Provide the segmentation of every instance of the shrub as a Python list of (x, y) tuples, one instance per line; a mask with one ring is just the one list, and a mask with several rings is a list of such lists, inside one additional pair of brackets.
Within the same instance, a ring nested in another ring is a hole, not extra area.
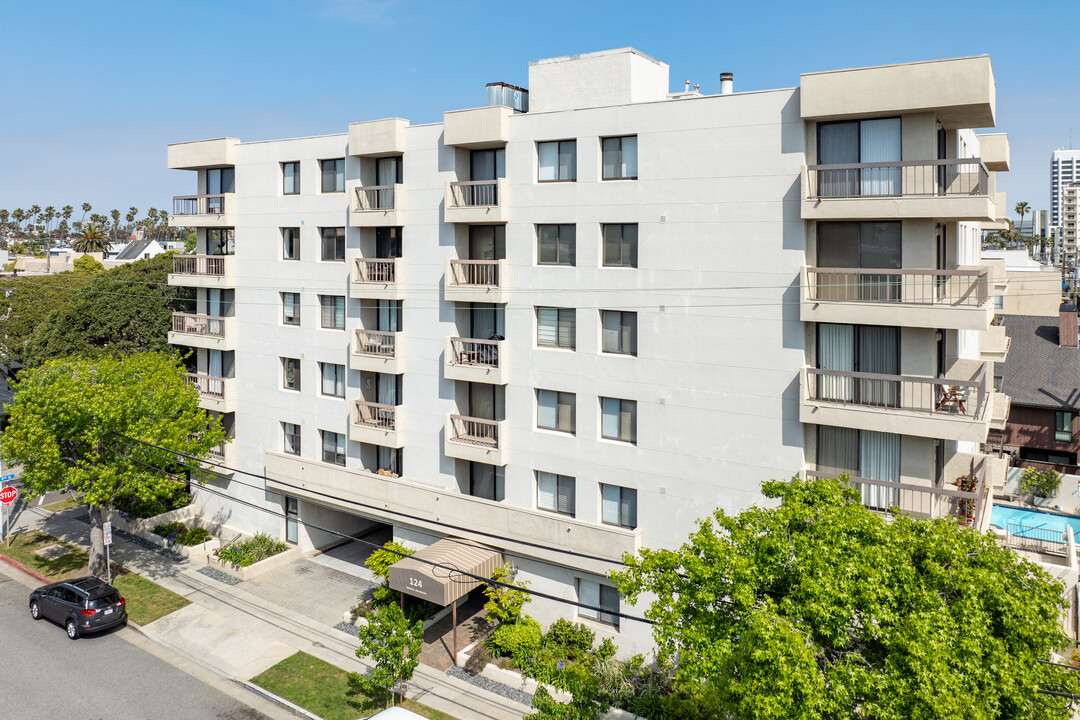
[(570, 657), (576, 658), (592, 651), (595, 637), (594, 631), (581, 623), (573, 623), (563, 617), (552, 623), (544, 637), (544, 644), (552, 644), (561, 649)]
[(388, 578), (389, 567), (406, 555), (412, 555), (415, 551), (393, 541), (387, 541), (382, 548), (371, 553), (365, 563), (372, 573), (386, 582)]
[(1061, 474), (1054, 469), (1040, 470), (1030, 467), (1023, 470), (1019, 485), (1020, 494), (1030, 493), (1045, 498), (1055, 496), (1060, 489), (1062, 480)]
[(152, 529), (153, 533), (168, 539), (177, 544), (187, 546), (193, 546), (204, 542), (212, 537), (211, 533), (205, 528), (200, 527), (190, 528), (177, 520), (169, 523), (159, 524)]
[(482, 643), (475, 646), (472, 653), (469, 658), (464, 667), (465, 671), (474, 676), (478, 675), (482, 672), (484, 667), (490, 662), (491, 658), (486, 646)]
[(540, 624), (533, 618), (525, 616), (519, 622), (500, 625), (486, 641), (488, 649), (494, 654), (518, 658), (536, 654), (542, 643), (542, 632)]
[(177, 483), (170, 494), (159, 498), (143, 499), (132, 493), (118, 495), (113, 504), (114, 508), (132, 518), (145, 519), (190, 505), (192, 499), (190, 494), (184, 491), (184, 485)]
[(286, 543), (277, 541), (265, 534), (260, 533), (245, 541), (222, 549), (217, 553), (222, 562), (240, 567), (246, 567), (288, 549)]
[[(507, 623), (515, 623), (519, 621), (524, 605), (532, 599), (526, 592), (496, 584), (484, 584), (483, 591), (488, 600), (484, 607), (487, 612), (487, 619), (500, 625)], [(497, 582), (511, 584), (513, 579), (512, 574), (508, 567), (504, 566), (495, 569), (491, 579)], [(531, 584), (527, 581), (519, 581), (513, 584), (521, 588), (526, 588)]]

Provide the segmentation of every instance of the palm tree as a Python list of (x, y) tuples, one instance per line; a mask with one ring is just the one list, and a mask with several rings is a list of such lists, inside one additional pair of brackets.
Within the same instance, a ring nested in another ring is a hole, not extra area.
[(91, 253), (96, 252), (107, 253), (112, 246), (107, 236), (103, 231), (101, 226), (95, 223), (89, 223), (83, 230), (76, 240), (72, 243), (72, 247), (78, 252), (85, 253)]
[[(73, 207), (70, 205), (65, 205), (62, 210), (62, 218), (64, 222), (64, 226), (67, 227), (67, 221), (69, 221), (73, 213)], [(63, 237), (66, 238), (67, 231), (65, 228)]]
[(11, 214), (12, 219), (15, 221), (16, 225), (15, 227), (16, 235), (18, 235), (20, 228), (21, 223), (26, 217), (26, 212), (21, 208), (16, 208)]
[(110, 215), (113, 221), (113, 239), (116, 240), (116, 233), (119, 227), (119, 220), (121, 215), (119, 209), (113, 209), (110, 211)]
[(47, 206), (44, 211), (43, 216), (45, 227), (46, 236), (49, 236), (51, 223), (57, 216), (56, 209), (52, 206)]
[(0, 209), (0, 230), (7, 226), (10, 216), (9, 210), (4, 209)]
[(1024, 201), (1017, 203), (1015, 207), (1015, 211), (1020, 217), (1020, 221), (1017, 225), (1017, 229), (1022, 232), (1023, 219), (1029, 208), (1029, 204)]
[(80, 221), (85, 222), (86, 213), (90, 212), (92, 208), (91, 204), (87, 202), (83, 202), (81, 207), (83, 212), (82, 217)]
[(29, 218), (29, 229), (33, 231), (41, 213), (41, 209), (39, 205), (35, 204), (30, 208), (28, 212)]
[(135, 206), (130, 206), (125, 218), (129, 226), (129, 233), (134, 232), (134, 222), (139, 211)]
[(61, 220), (58, 226), (58, 232), (61, 238), (65, 238), (68, 236), (69, 228), (68, 224), (66, 220)]

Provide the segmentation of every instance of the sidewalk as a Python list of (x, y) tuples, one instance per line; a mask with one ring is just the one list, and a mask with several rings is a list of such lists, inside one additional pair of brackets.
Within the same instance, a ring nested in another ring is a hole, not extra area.
[[(357, 638), (245, 591), (244, 584), (228, 585), (197, 572), (201, 564), (186, 560), (176, 560), (115, 536), (111, 550), (112, 560), (187, 598), (191, 604), (141, 628), (143, 634), (200, 666), (208, 667), (221, 676), (234, 681), (246, 681), (301, 649), (349, 672), (365, 672), (371, 666), (356, 658)], [(519, 720), (532, 709), (420, 664), (407, 690), (410, 698), (462, 720)], [(88, 525), (76, 519), (77, 509), (56, 514), (37, 508), (24, 508), (16, 520), (15, 529), (37, 529), (81, 547), (88, 547)]]

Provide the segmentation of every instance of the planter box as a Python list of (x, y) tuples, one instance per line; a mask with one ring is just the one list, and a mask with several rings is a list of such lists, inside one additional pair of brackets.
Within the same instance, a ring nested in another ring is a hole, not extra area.
[(247, 567), (235, 568), (230, 564), (222, 562), (219, 558), (212, 555), (207, 557), (207, 562), (217, 569), (243, 581), (252, 579), (272, 570), (279, 568), (303, 557), (303, 553), (299, 547), (291, 547), (286, 550)]
[(215, 536), (198, 545), (188, 546), (172, 543), (165, 538), (152, 532), (152, 528), (158, 525), (173, 522), (181, 522), (190, 527), (205, 527), (212, 532), (210, 528), (200, 522), (196, 516), (195, 508), (191, 505), (150, 518), (125, 520), (117, 513), (110, 517), (113, 527), (127, 532), (146, 541), (177, 553), (182, 556), (189, 559), (205, 560), (217, 549), (221, 546), (221, 540)]

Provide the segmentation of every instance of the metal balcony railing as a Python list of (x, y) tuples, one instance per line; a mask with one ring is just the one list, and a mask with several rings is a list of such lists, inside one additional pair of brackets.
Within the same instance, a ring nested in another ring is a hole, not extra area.
[[(968, 491), (947, 487), (934, 487), (887, 481), (883, 481), (853, 476), (849, 478), (849, 485), (860, 492), (862, 504), (872, 510), (880, 512), (899, 511), (915, 517), (930, 518), (953, 517), (962, 524), (981, 527), (987, 507), (984, 476), (981, 470), (976, 475), (976, 485), (974, 490)], [(838, 474), (806, 471), (807, 478), (836, 478)]]
[(499, 287), (499, 260), (450, 260), (450, 285), (455, 286), (472, 286)]
[(499, 341), (461, 338), (450, 338), (452, 354), (452, 363), (456, 365), (465, 366), (491, 368), (499, 368)]
[(360, 186), (355, 189), (356, 199), (354, 210), (358, 212), (395, 210), (395, 189), (393, 185), (383, 185), (381, 186)]
[(485, 181), (450, 182), (451, 194), (451, 200), (453, 207), (474, 207), (495, 206), (499, 204), (497, 180), (483, 180)]
[(224, 337), (224, 318), (220, 317), (196, 314), (174, 312), (172, 318), (172, 332), (213, 337)]
[(452, 425), (452, 431), (451, 440), (454, 442), (498, 449), (499, 445), (498, 436), (499, 423), (495, 421), (452, 414), (450, 417)]
[(355, 340), (354, 353), (360, 355), (366, 355), (385, 358), (394, 358), (396, 353), (396, 333), (390, 332), (359, 330), (355, 330)]
[(353, 422), (358, 425), (386, 430), (395, 430), (396, 406), (357, 400), (354, 407)]
[(981, 420), (988, 405), (988, 390), (986, 373), (984, 364), (978, 371), (975, 378), (970, 380), (908, 376), (806, 368), (808, 400), (843, 405), (862, 406), (930, 414), (941, 413), (967, 416), (975, 420)]
[(935, 304), (980, 307), (988, 301), (989, 268), (948, 270), (807, 267), (808, 301), (869, 302), (909, 304)]
[(355, 281), (361, 283), (395, 283), (397, 258), (383, 259), (377, 259), (355, 258)]
[(173, 257), (174, 262), (173, 273), (187, 275), (212, 276), (225, 276), (225, 256), (219, 255), (177, 255)]
[(188, 373), (187, 378), (189, 385), (193, 385), (202, 396), (220, 400), (225, 400), (225, 378), (213, 376), (203, 373)]
[(173, 216), (210, 215), (222, 214), (226, 212), (226, 194), (218, 194), (214, 195), (173, 196)]
[(810, 198), (903, 197), (928, 196), (989, 196), (989, 172), (979, 158), (836, 164), (807, 166), (808, 182), (808, 194)]

